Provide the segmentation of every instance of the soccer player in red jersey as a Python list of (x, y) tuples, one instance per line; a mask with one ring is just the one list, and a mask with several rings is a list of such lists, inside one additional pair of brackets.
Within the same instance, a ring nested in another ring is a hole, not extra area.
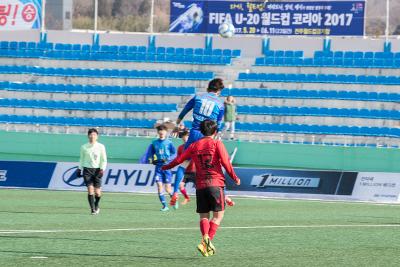
[[(171, 169), (185, 161), (190, 159), (194, 162), (196, 169), (196, 189), (197, 211), (200, 216), (200, 228), (202, 235), (202, 241), (198, 248), (202, 255), (206, 257), (215, 254), (216, 251), (214, 245), (211, 243), (222, 220), (224, 215), (225, 203), (224, 189), (225, 185), (225, 176), (222, 170), (223, 167), (236, 184), (240, 186), (240, 180), (235, 173), (229, 159), (229, 156), (222, 142), (214, 139), (218, 126), (216, 122), (211, 120), (205, 120), (201, 122), (200, 129), (204, 137), (198, 141), (192, 144), (178, 157), (168, 164), (162, 167), (163, 170)], [(214, 212), (210, 221), (210, 212)]]

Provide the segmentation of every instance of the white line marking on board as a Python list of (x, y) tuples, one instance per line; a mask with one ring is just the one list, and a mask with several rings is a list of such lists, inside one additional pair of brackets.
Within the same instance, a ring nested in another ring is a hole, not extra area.
[[(158, 228), (125, 228), (103, 229), (65, 229), (43, 230), (0, 230), (0, 234), (24, 234), (47, 233), (70, 233), (93, 232), (116, 232), (153, 231), (178, 230), (198, 230), (198, 227), (162, 227)], [(400, 227), (400, 224), (338, 224), (336, 225), (277, 225), (255, 226), (230, 226), (220, 227), (223, 229), (273, 229), (280, 228), (287, 229), (294, 228), (292, 229), (308, 228), (312, 229), (325, 228), (388, 228), (392, 227), (395, 228)]]

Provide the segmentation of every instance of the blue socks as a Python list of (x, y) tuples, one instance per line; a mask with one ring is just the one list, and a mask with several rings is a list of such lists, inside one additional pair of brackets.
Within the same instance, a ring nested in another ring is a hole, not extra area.
[(164, 194), (165, 193), (159, 193), (159, 197), (161, 204), (162, 202), (163, 207), (166, 207), (167, 205), (166, 200)]
[(173, 194), (174, 192), (174, 194), (179, 192), (179, 185), (183, 179), (184, 178), (185, 168), (184, 168), (180, 166), (179, 166), (177, 170), (176, 175), (174, 186)]

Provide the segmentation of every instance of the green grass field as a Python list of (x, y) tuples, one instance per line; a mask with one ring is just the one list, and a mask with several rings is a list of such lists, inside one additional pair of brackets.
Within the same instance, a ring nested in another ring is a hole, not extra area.
[[(338, 203), (289, 200), (264, 200), (236, 198), (236, 207), (228, 208), (222, 227), (217, 234), (214, 242), (218, 252), (214, 257), (204, 258), (195, 249), (200, 239), (198, 227), (198, 217), (194, 210), (194, 201), (184, 208), (166, 213), (159, 212), (160, 206), (156, 195), (121, 194), (106, 193), (102, 200), (102, 210), (100, 216), (90, 216), (88, 211), (85, 193), (79, 192), (16, 190), (1, 189), (0, 194), (0, 266), (199, 266), (203, 265), (216, 266), (400, 266), (400, 206), (392, 205), (379, 205), (356, 203)], [(90, 232), (88, 229), (99, 230)], [(45, 230), (37, 232), (33, 230)]]

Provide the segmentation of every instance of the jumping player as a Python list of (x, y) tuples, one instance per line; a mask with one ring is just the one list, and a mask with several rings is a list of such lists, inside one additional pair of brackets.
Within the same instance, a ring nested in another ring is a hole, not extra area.
[(161, 167), (170, 161), (176, 154), (176, 150), (174, 146), (171, 141), (167, 138), (168, 130), (165, 125), (160, 125), (156, 127), (158, 134), (159, 138), (153, 141), (148, 153), (147, 157), (150, 163), (155, 164), (155, 180), (157, 184), (157, 187), (160, 201), (162, 205), (161, 211), (165, 212), (169, 210), (164, 194), (163, 189), (172, 197), (171, 183), (172, 173), (168, 170), (162, 170)]
[[(162, 167), (163, 170), (168, 170), (180, 164), (186, 160), (193, 159), (196, 169), (196, 190), (197, 212), (200, 216), (200, 228), (202, 235), (202, 242), (197, 247), (201, 254), (206, 257), (213, 255), (217, 251), (211, 241), (215, 236), (217, 230), (224, 216), (225, 200), (224, 192), (225, 182), (225, 176), (222, 170), (223, 167), (236, 184), (240, 186), (240, 180), (235, 173), (229, 160), (229, 156), (222, 142), (213, 138), (217, 135), (218, 126), (216, 122), (211, 120), (203, 120), (200, 125), (201, 132), (205, 137), (190, 145), (183, 153), (170, 163)], [(210, 214), (211, 210), (214, 213), (210, 221)]]
[(98, 138), (98, 131), (93, 128), (88, 130), (88, 136), (89, 142), (81, 146), (80, 151), (80, 155), (79, 166), (77, 172), (77, 177), (83, 177), (88, 191), (88, 200), (92, 215), (97, 215), (100, 211), (99, 204), (101, 196), (101, 192), (102, 178), (107, 165), (107, 159), (105, 147), (104, 145), (97, 142)]
[[(185, 145), (185, 149), (191, 144), (204, 137), (200, 130), (200, 126), (201, 122), (207, 119), (211, 120), (216, 121), (218, 130), (222, 130), (222, 120), (224, 116), (224, 105), (219, 98), (221, 92), (224, 88), (224, 84), (222, 79), (217, 78), (210, 81), (208, 85), (207, 93), (200, 95), (195, 96), (186, 104), (184, 108), (179, 115), (177, 121), (176, 120), (177, 125), (180, 125), (183, 119), (188, 112), (193, 109), (193, 121), (188, 140)], [(184, 176), (185, 168), (184, 166), (180, 166), (177, 171), (176, 175), (176, 179), (175, 183), (179, 184), (183, 177)], [(170, 205), (174, 206), (178, 199), (178, 191), (174, 190), (173, 198), (172, 196), (171, 200)]]

